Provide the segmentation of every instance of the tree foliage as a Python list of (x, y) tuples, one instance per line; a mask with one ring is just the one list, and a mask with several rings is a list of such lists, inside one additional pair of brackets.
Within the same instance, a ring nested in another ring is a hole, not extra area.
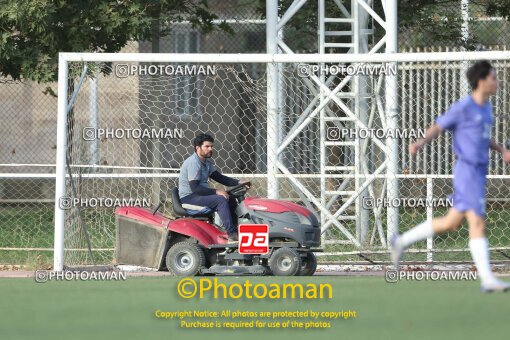
[[(187, 20), (195, 27), (206, 33), (216, 28), (212, 21), (218, 17), (209, 11), (206, 0), (194, 1), (188, 0), (47, 0), (0, 0), (0, 75), (16, 79), (27, 79), (43, 82), (55, 81), (57, 76), (58, 52), (117, 52), (131, 40), (139, 41), (150, 40), (154, 34), (153, 29), (155, 20), (159, 21), (159, 34), (164, 35), (170, 31), (172, 23)], [(232, 33), (228, 25), (224, 21), (219, 28)]]

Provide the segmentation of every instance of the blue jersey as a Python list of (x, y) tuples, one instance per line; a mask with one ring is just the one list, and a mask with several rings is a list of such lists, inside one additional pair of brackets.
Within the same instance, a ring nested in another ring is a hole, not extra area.
[(474, 164), (488, 164), (489, 156), (489, 149), (491, 138), (492, 120), (492, 104), (488, 101), (482, 106), (475, 102), (470, 94), (462, 99), (453, 103), (447, 112), (437, 118), (436, 123), (444, 129), (451, 131), (453, 136), (453, 150), (457, 159)]

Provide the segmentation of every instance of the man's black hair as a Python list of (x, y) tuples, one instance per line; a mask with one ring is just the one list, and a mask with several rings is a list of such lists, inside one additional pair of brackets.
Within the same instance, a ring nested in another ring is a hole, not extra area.
[(476, 89), (478, 85), (478, 81), (486, 78), (489, 74), (493, 68), (491, 64), (486, 60), (480, 60), (471, 66), (467, 71), (466, 75), (472, 90)]
[(194, 138), (193, 143), (195, 149), (196, 151), (196, 147), (201, 147), (202, 145), (205, 141), (214, 142), (214, 138), (210, 135), (209, 134), (201, 133)]

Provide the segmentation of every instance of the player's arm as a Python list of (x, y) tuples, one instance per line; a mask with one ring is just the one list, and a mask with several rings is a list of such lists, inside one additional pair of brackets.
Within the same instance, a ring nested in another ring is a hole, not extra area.
[(206, 187), (202, 185), (201, 185), (199, 180), (193, 180), (188, 182), (191, 190), (193, 193), (201, 196), (205, 196), (212, 195), (216, 194), (216, 189)]
[(436, 118), (435, 123), (428, 128), (426, 132), (425, 137), (409, 145), (409, 150), (412, 155), (414, 155), (425, 145), (429, 143), (433, 140), (438, 137), (443, 130), (447, 130), (454, 131), (456, 127), (460, 122), (464, 120), (464, 104), (461, 102), (456, 102), (450, 106), (450, 107), (445, 113), (440, 116)]
[[(224, 175), (216, 169), (215, 171), (211, 173), (210, 178), (221, 184), (225, 185), (226, 186), (234, 186), (245, 183), (250, 183), (247, 181), (243, 181), (232, 178)], [(248, 188), (249, 187), (251, 186), (247, 184)]]
[(439, 135), (443, 130), (443, 129), (439, 124), (435, 123), (427, 129), (424, 138), (420, 139), (419, 138), (416, 142), (409, 145), (409, 152), (413, 155), (414, 155), (425, 145), (429, 143), (433, 140), (439, 136)]
[(490, 145), (490, 149), (494, 150), (500, 153), (503, 153), (504, 151), (504, 147), (500, 144), (493, 140), (491, 140)]
[(226, 186), (235, 186), (239, 184), (240, 182), (239, 180), (226, 176), (221, 173), (217, 170), (215, 170), (215, 171), (211, 173), (209, 177), (215, 181)]
[(510, 161), (510, 150), (506, 150), (504, 146), (501, 144), (500, 144), (493, 140), (491, 140), (490, 145), (490, 149), (494, 150), (498, 152), (502, 155), (503, 159), (506, 163), (509, 163)]

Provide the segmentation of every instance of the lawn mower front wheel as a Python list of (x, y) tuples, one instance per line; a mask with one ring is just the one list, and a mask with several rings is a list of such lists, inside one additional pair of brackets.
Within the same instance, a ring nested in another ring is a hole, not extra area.
[(274, 251), (271, 256), (269, 260), (269, 266), (272, 273), (276, 276), (292, 276), (299, 275), (300, 270), (302, 265), (301, 257), (297, 251), (291, 248), (286, 247), (282, 247)]

